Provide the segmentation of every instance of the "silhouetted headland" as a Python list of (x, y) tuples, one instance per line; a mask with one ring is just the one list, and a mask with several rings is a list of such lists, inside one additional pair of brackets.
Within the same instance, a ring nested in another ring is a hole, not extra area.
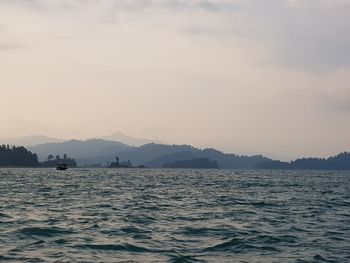
[(257, 169), (273, 169), (296, 170), (350, 170), (350, 152), (344, 152), (332, 157), (326, 158), (301, 158), (291, 162), (282, 162), (277, 160), (259, 163), (256, 166)]
[(11, 147), (8, 145), (4, 145), (0, 146), (0, 166), (3, 167), (37, 167), (40, 165), (38, 159), (37, 155), (35, 154), (23, 147), (14, 147), (16, 146)]
[(0, 148), (0, 167), (37, 167), (52, 168), (57, 167), (58, 164), (64, 164), (68, 167), (77, 167), (77, 163), (73, 158), (69, 158), (65, 153), (62, 158), (58, 155), (54, 159), (53, 155), (49, 155), (46, 161), (40, 163), (38, 160), (37, 154), (33, 153), (29, 151), (24, 147), (18, 147), (14, 146), (10, 147), (9, 145), (2, 145)]

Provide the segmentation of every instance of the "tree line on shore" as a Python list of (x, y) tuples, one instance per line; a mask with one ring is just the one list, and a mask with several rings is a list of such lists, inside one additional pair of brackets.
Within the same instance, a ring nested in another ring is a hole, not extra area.
[(271, 161), (258, 163), (255, 168), (260, 169), (273, 169), (296, 170), (350, 170), (350, 152), (344, 152), (334, 156), (327, 158), (301, 158), (291, 162)]
[(58, 154), (55, 158), (51, 153), (48, 157), (47, 161), (41, 162), (38, 161), (37, 154), (33, 153), (22, 146), (18, 147), (14, 146), (10, 147), (10, 145), (0, 145), (0, 167), (55, 167), (58, 163), (62, 162), (66, 163), (70, 167), (76, 167), (77, 165), (76, 161), (72, 158), (69, 158), (65, 153), (62, 159)]
[(9, 145), (1, 145), (0, 148), (0, 166), (4, 167), (38, 167), (39, 165), (38, 159), (37, 155), (27, 150), (26, 148), (22, 147), (18, 147), (14, 146), (10, 147)]

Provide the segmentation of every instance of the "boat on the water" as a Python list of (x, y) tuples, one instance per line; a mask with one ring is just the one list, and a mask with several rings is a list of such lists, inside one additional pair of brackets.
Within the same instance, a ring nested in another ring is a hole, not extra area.
[(56, 170), (67, 170), (68, 168), (68, 164), (66, 163), (58, 163), (56, 167)]

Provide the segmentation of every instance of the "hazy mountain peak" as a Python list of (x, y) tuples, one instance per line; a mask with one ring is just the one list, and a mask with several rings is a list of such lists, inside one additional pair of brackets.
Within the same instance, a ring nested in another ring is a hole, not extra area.
[(58, 155), (67, 154), (74, 158), (90, 158), (106, 154), (114, 155), (114, 153), (128, 150), (132, 148), (128, 145), (124, 144), (120, 142), (103, 140), (104, 139), (100, 139), (78, 140), (74, 139), (58, 143), (47, 143), (36, 145), (29, 147), (30, 151), (37, 153), (40, 160), (45, 160), (49, 154), (54, 154), (52, 155), (60, 154)]
[(132, 146), (141, 146), (146, 144), (155, 143), (159, 143), (159, 141), (149, 139), (132, 137), (120, 132), (117, 132), (110, 135), (101, 137), (100, 138), (100, 139), (119, 142)]

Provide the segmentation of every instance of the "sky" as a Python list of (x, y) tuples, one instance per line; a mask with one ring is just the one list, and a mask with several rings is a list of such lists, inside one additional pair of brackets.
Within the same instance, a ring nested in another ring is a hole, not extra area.
[(39, 134), (68, 139), (82, 139), (110, 134), (119, 131), (131, 136), (155, 139), (166, 143), (191, 144), (200, 147), (214, 147), (225, 151), (245, 154), (264, 153), (286, 159), (302, 156), (326, 156), (350, 149), (350, 0), (0, 0), (0, 119), (1, 123), (0, 138)]

